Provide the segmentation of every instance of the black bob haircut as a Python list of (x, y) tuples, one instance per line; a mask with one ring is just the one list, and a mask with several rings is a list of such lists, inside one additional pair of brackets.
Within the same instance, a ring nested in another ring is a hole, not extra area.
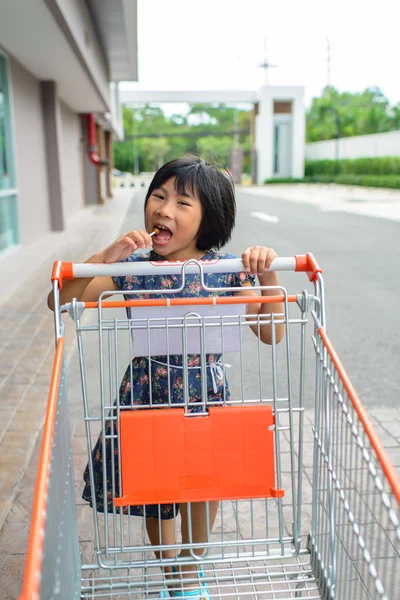
[(186, 194), (197, 195), (202, 205), (202, 216), (197, 239), (197, 248), (201, 250), (221, 249), (230, 239), (235, 223), (236, 207), (234, 183), (229, 172), (216, 164), (209, 163), (196, 156), (187, 155), (175, 159), (162, 166), (156, 173), (149, 187), (145, 200), (145, 209), (148, 199), (154, 190), (158, 188), (171, 178), (175, 177), (175, 189), (180, 194)]

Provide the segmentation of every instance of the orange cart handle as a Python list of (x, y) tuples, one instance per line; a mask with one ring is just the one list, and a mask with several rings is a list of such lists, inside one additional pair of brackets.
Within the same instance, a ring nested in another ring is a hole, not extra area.
[[(201, 261), (190, 260), (185, 262), (179, 261), (156, 261), (120, 262), (111, 264), (97, 263), (77, 263), (56, 261), (53, 266), (52, 281), (57, 280), (61, 289), (63, 280), (68, 280), (79, 278), (106, 276), (141, 276), (163, 274), (181, 274), (184, 268), (185, 274), (199, 273), (200, 264), (204, 273), (224, 273), (245, 272), (242, 259), (217, 259)], [(272, 261), (269, 271), (298, 271), (306, 272), (311, 282), (317, 278), (317, 274), (322, 272), (312, 254), (290, 257), (278, 257)]]

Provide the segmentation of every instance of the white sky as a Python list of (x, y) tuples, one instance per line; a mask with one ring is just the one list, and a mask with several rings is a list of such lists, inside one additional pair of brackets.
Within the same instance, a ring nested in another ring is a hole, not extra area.
[[(138, 34), (139, 84), (123, 84), (124, 88), (172, 90), (189, 89), (256, 89), (265, 83), (264, 70), (257, 67), (265, 57), (264, 42), (266, 38), (268, 61), (278, 66), (269, 70), (269, 83), (273, 85), (304, 85), (306, 104), (315, 95), (319, 95), (327, 80), (327, 35), (331, 46), (331, 84), (343, 91), (361, 91), (370, 86), (379, 86), (392, 103), (400, 102), (400, 0), (381, 0), (369, 3), (361, 0), (138, 0)], [(179, 105), (175, 105), (174, 111), (179, 112)]]

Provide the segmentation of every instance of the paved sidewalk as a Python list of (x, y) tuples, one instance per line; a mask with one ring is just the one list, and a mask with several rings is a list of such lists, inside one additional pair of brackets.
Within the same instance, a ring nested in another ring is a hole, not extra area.
[[(0, 270), (0, 317), (2, 322), (0, 344), (0, 576), (0, 600), (15, 600), (20, 592), (29, 530), (30, 514), (40, 446), (40, 438), (45, 412), (54, 347), (53, 334), (53, 317), (46, 305), (52, 262), (58, 258), (77, 261), (83, 260), (110, 242), (126, 229), (130, 220), (142, 213), (142, 207), (131, 201), (132, 191), (118, 190), (115, 199), (105, 206), (89, 209), (71, 222), (67, 232), (60, 234), (51, 234), (31, 248), (9, 259), (5, 270)], [(400, 472), (400, 409), (380, 409), (370, 411), (371, 417), (391, 459)], [(73, 436), (76, 486), (81, 489), (81, 474), (86, 462), (86, 445), (82, 423), (81, 397), (74, 393), (71, 408)], [(91, 509), (81, 500), (78, 492), (78, 515), (84, 559), (88, 560), (92, 554)], [(311, 483), (306, 463), (304, 514), (309, 514), (311, 503)], [(75, 360), (74, 330), (71, 326), (67, 335), (68, 359)], [(27, 274), (21, 283), (20, 276), (22, 272)], [(311, 458), (307, 455), (305, 461)]]
[[(31, 246), (18, 252), (0, 264), (0, 311), (1, 325), (0, 348), (0, 575), (0, 600), (16, 599), (20, 593), (29, 529), (29, 522), (40, 447), (40, 440), (46, 405), (54, 353), (54, 334), (53, 315), (47, 308), (47, 295), (51, 288), (50, 278), (53, 261), (57, 259), (83, 261), (96, 251), (110, 243), (119, 235), (132, 199), (132, 190), (117, 190), (114, 199), (104, 206), (90, 207), (71, 220), (65, 232), (48, 234)], [(74, 349), (73, 328), (69, 329), (66, 342), (70, 352)]]

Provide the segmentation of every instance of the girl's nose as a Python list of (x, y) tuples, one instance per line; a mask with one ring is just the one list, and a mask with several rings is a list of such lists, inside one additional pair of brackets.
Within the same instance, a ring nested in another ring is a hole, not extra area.
[(173, 213), (172, 206), (170, 202), (165, 202), (164, 204), (157, 209), (156, 214), (164, 218), (171, 218), (173, 217)]

